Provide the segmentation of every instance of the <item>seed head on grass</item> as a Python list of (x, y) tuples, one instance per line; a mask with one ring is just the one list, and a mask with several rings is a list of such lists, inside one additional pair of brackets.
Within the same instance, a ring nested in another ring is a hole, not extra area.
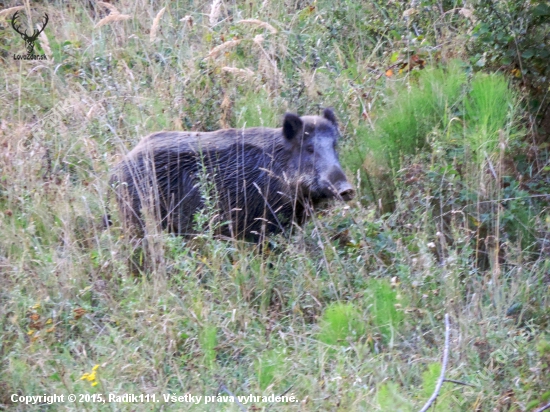
[(238, 45), (241, 41), (241, 40), (236, 39), (238, 40), (232, 40), (225, 42), (220, 45), (213, 48), (209, 53), (207, 57), (210, 58), (214, 58), (218, 57), (218, 55), (224, 51), (232, 48)]
[(20, 10), (24, 9), (24, 6), (14, 6), (16, 7), (12, 7), (2, 10), (0, 10), (0, 18), (4, 17), (4, 16), (8, 17), (9, 16), (11, 17), (13, 13), (14, 13)]
[(121, 14), (118, 9), (114, 6), (108, 3), (101, 2), (96, 3), (103, 6), (109, 10), (110, 14), (104, 18), (99, 21), (94, 27), (96, 29), (104, 25), (108, 24), (112, 22), (128, 20), (131, 16), (129, 15)]
[(116, 14), (120, 14), (119, 10), (113, 5), (109, 3), (100, 1), (96, 3), (98, 4), (96, 5), (100, 5), (108, 9), (111, 14), (113, 13)]
[(108, 24), (112, 22), (128, 20), (132, 16), (120, 14), (109, 14), (108, 16), (100, 20), (94, 27), (94, 28), (98, 28), (104, 25)]
[(240, 68), (224, 66), (222, 69), (223, 72), (230, 73), (236, 75), (241, 75), (245, 77), (252, 77), (254, 76), (254, 72), (250, 69), (249, 68), (241, 69)]
[(253, 40), (253, 42), (257, 44), (257, 45), (261, 47), (261, 43), (266, 39), (261, 35), (256, 35)]
[(278, 30), (268, 23), (257, 19), (244, 19), (246, 20), (241, 20), (237, 23), (240, 24), (247, 24), (254, 25), (260, 28), (263, 28), (269, 31), (273, 34), (277, 34)]
[(154, 42), (156, 39), (160, 21), (165, 11), (166, 7), (163, 7), (158, 13), (154, 19), (153, 24), (150, 31), (150, 42)]
[(184, 25), (188, 25), (190, 27), (194, 26), (193, 25), (193, 21), (194, 21), (192, 16), (188, 15), (187, 15), (178, 21), (185, 23), (184, 24)]
[(51, 59), (53, 55), (52, 51), (50, 47), (48, 39), (44, 32), (41, 32), (39, 36), (39, 41), (41, 46), (49, 60), (51, 60)]
[(214, 0), (211, 6), (211, 11), (209, 16), (209, 20), (210, 26), (214, 26), (218, 21), (219, 17), (221, 13), (221, 7), (222, 1), (220, 0)]

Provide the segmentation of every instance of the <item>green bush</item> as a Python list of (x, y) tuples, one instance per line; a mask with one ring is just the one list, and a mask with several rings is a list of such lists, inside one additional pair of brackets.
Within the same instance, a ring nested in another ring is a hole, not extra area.
[(368, 195), (376, 201), (379, 197), (378, 193), (388, 189), (388, 180), (384, 175), (391, 174), (401, 167), (403, 156), (413, 155), (426, 146), (428, 134), (435, 129), (444, 129), (456, 111), (461, 110), (462, 95), (467, 83), (466, 73), (457, 61), (445, 68), (430, 68), (419, 73), (417, 78), (411, 78), (407, 84), (395, 86), (389, 93), (386, 105), (379, 109), (380, 113), (374, 124), (374, 131), (366, 126), (359, 126), (353, 140), (343, 149), (342, 162), (355, 173), (358, 169), (364, 172), (363, 182)]
[(397, 293), (390, 285), (389, 281), (382, 279), (372, 279), (368, 284), (367, 302), (370, 306), (374, 324), (387, 341), (393, 340), (397, 329), (403, 320), (404, 316), (403, 312), (397, 309), (396, 305), (400, 304), (397, 298)]
[(274, 381), (276, 377), (284, 372), (285, 366), (285, 357), (280, 351), (274, 350), (269, 350), (262, 352), (261, 356), (255, 362), (257, 377), (260, 389), (264, 390)]
[(216, 352), (216, 347), (218, 343), (217, 332), (217, 328), (212, 325), (205, 325), (199, 334), (199, 342), (204, 355), (205, 366), (206, 364), (211, 368), (213, 368), (215, 364), (217, 351)]
[[(430, 363), (427, 369), (422, 374), (422, 402), (426, 402), (431, 397), (435, 390), (436, 385), (441, 373), (441, 363)], [(451, 407), (449, 396), (450, 394), (447, 388), (443, 387), (440, 391), (435, 405), (431, 410), (444, 412), (453, 410)]]
[(330, 345), (347, 345), (349, 340), (356, 341), (365, 333), (365, 321), (361, 318), (361, 314), (357, 308), (351, 303), (334, 303), (326, 308), (321, 319), (320, 326), (320, 331), (318, 334), (318, 339), (323, 342)]
[(469, 149), (474, 153), (478, 164), (483, 164), (487, 158), (498, 158), (499, 150), (499, 142), (508, 146), (510, 137), (514, 138), (515, 118), (517, 110), (517, 97), (510, 87), (507, 79), (502, 75), (497, 73), (489, 74), (477, 73), (473, 79), (465, 103), (466, 114), (465, 119), (467, 137), (466, 142), (470, 145)]
[(548, 83), (550, 72), (548, 61), (550, 54), (547, 39), (550, 32), (550, 7), (546, 1), (538, 0), (527, 2), (520, 2), (512, 0), (476, 0), (472, 4), (477, 21), (471, 36), (470, 53), (472, 62), (476, 67), (507, 69), (518, 78), (522, 78), (535, 89), (545, 92), (545, 87)]

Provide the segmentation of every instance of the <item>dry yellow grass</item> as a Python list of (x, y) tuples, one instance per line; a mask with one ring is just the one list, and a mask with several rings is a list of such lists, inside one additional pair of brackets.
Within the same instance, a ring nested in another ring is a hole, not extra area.
[(224, 93), (224, 97), (220, 106), (221, 112), (220, 123), (220, 127), (225, 128), (230, 128), (231, 126), (231, 113), (233, 105), (230, 96), (228, 92)]
[(225, 42), (218, 46), (217, 46), (210, 51), (207, 57), (210, 58), (215, 58), (221, 53), (224, 51), (234, 47), (238, 45), (241, 41), (242, 40), (232, 40)]
[(222, 1), (220, 0), (214, 0), (211, 6), (211, 11), (209, 16), (209, 20), (210, 26), (214, 26), (218, 21), (221, 13), (221, 7)]
[(96, 29), (104, 25), (108, 24), (112, 22), (128, 20), (132, 16), (120, 14), (114, 14), (112, 13), (107, 16), (99, 21), (94, 27)]
[(103, 6), (109, 10), (110, 14), (104, 18), (99, 21), (94, 27), (96, 29), (104, 25), (111, 23), (111, 22), (122, 21), (130, 19), (132, 17), (129, 15), (121, 14), (118, 9), (114, 6), (108, 3), (102, 2), (97, 2), (97, 4)]
[(45, 53), (48, 58), (48, 61), (51, 61), (53, 54), (47, 37), (43, 31), (42, 31), (39, 36), (39, 41), (41, 46)]
[(8, 17), (17, 11), (24, 9), (24, 6), (15, 6), (17, 7), (13, 7), (5, 9), (0, 11), (0, 18), (3, 17)]
[(261, 47), (261, 43), (266, 39), (261, 35), (256, 35), (252, 41)]
[(185, 23), (183, 24), (185, 25), (189, 25), (189, 27), (192, 27), (193, 25), (193, 17), (189, 15), (187, 15), (178, 21)]
[(99, 1), (95, 4), (103, 6), (108, 9), (111, 13), (120, 14), (120, 13), (117, 8), (113, 5), (112, 4), (100, 1)]
[(225, 66), (221, 68), (223, 72), (229, 73), (237, 75), (243, 75), (247, 77), (253, 77), (254, 73), (251, 69), (247, 68), (243, 69), (234, 67)]
[(266, 29), (272, 33), (275, 34), (279, 31), (276, 31), (278, 30), (268, 23), (257, 19), (244, 19), (246, 20), (241, 20), (237, 23), (240, 24), (249, 24), (253, 25)]
[(461, 8), (459, 11), (459, 13), (473, 22), (475, 22), (476, 19), (472, 10), (470, 9), (465, 8)]
[(121, 60), (119, 61), (122, 66), (130, 79), (133, 81), (135, 81), (135, 78), (133, 73), (124, 60)]
[(165, 12), (166, 7), (163, 7), (158, 13), (154, 19), (153, 24), (150, 31), (150, 41), (153, 42), (156, 40), (157, 35), (161, 18)]

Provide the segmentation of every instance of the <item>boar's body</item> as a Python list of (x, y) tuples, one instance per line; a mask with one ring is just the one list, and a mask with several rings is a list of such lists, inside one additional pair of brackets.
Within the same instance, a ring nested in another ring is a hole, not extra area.
[(218, 231), (222, 234), (235, 237), (252, 237), (281, 230), (293, 221), (303, 223), (306, 204), (313, 206), (324, 198), (340, 197), (348, 201), (353, 195), (353, 190), (347, 181), (338, 161), (335, 145), (338, 134), (336, 119), (328, 108), (323, 117), (286, 115), (283, 128), (275, 129), (266, 128), (226, 129), (213, 132), (160, 132), (147, 136), (127, 155), (117, 167), (111, 181), (116, 185), (117, 197), (124, 225), (144, 230), (144, 215), (148, 214), (165, 229), (180, 235), (193, 234), (194, 214), (204, 207), (205, 194), (210, 193), (217, 202), (216, 220), (221, 223)]

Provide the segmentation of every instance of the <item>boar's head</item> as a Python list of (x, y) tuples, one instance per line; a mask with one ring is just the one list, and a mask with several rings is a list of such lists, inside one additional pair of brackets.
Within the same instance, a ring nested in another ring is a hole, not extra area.
[(297, 195), (315, 201), (330, 198), (337, 198), (347, 201), (352, 199), (356, 195), (352, 185), (348, 182), (340, 164), (337, 151), (337, 143), (339, 136), (337, 120), (331, 109), (325, 109), (322, 116), (307, 116), (299, 117), (293, 114), (287, 113), (284, 118), (283, 128), (282, 132), (290, 151), (289, 169), (288, 173), (295, 179)]

